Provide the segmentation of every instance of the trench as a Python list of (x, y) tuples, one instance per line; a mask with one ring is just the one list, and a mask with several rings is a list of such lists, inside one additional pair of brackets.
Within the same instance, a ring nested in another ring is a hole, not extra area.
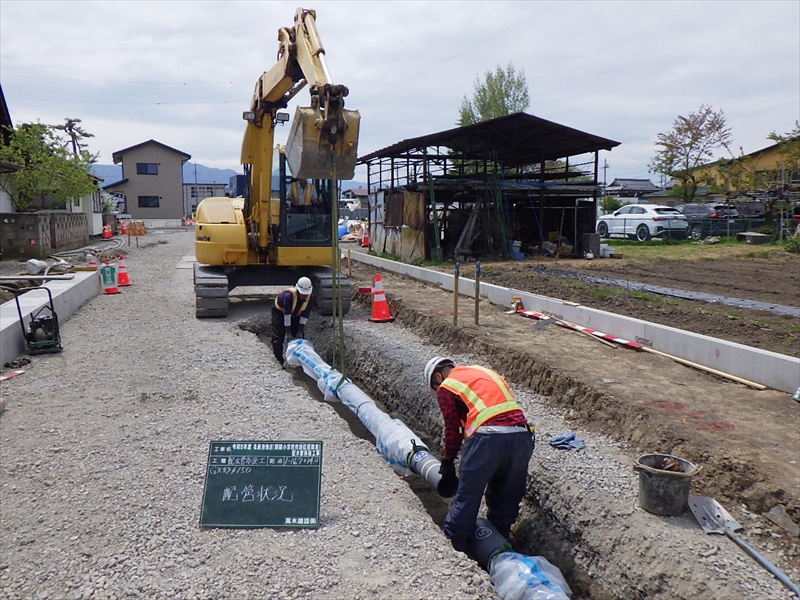
[[(344, 420), (353, 435), (358, 438), (375, 444), (375, 438), (356, 415), (341, 402), (327, 402), (313, 381), (303, 374), (302, 370), (296, 368), (291, 376), (295, 385), (305, 390), (308, 395), (320, 403), (330, 407)], [(426, 512), (437, 526), (441, 526), (449, 508), (449, 503), (441, 497), (418, 475), (411, 474), (407, 477), (403, 478), (413, 493), (417, 496)], [(400, 415), (392, 414), (390, 410), (380, 402), (375, 399), (375, 405), (382, 411), (394, 418), (403, 419)], [(435, 448), (437, 444), (424, 433), (420, 433), (421, 442), (431, 448)], [(269, 346), (269, 335), (259, 335), (259, 339)], [(324, 360), (331, 362), (332, 356), (326, 356)], [(360, 382), (354, 380), (355, 384), (364, 389)]]
[[(648, 425), (648, 412), (601, 392), (531, 356), (521, 361), (514, 354), (393, 299), (388, 299), (392, 315), (398, 315), (396, 325), (369, 323), (370, 295), (357, 293), (344, 323), (346, 377), (392, 418), (400, 419), (435, 453), (439, 451), (442, 431), (441, 414), (419, 375), (428, 357), (447, 353), (459, 360), (487, 361), (511, 383), (543, 399), (525, 407), (528, 418), (547, 420), (550, 409), (586, 419), (584, 432), (604, 434), (604, 422), (613, 421), (623, 439), (596, 440), (594, 455), (589, 447), (573, 458), (571, 453), (548, 457), (544, 439), (537, 435), (537, 467), (529, 469), (526, 495), (510, 539), (515, 551), (528, 556), (543, 556), (559, 569), (573, 591), (573, 600), (609, 600), (617, 598), (687, 600), (697, 598), (760, 597), (743, 592), (743, 578), (755, 576), (750, 569), (736, 572), (698, 568), (698, 550), (709, 546), (691, 513), (675, 518), (654, 517), (637, 506), (635, 478), (628, 453), (616, 451), (617, 442), (656, 447), (663, 432)], [(320, 359), (332, 365), (332, 343), (335, 325), (327, 318), (313, 314), (305, 330)], [(405, 478), (433, 522), (440, 525), (448, 508), (447, 502), (432, 491), (423, 478), (412, 474)], [(356, 435), (375, 440), (346, 406), (319, 400), (332, 405)], [(261, 316), (240, 323), (240, 327), (256, 334), (268, 344), (270, 321)], [(317, 399), (322, 394), (299, 368), (294, 376), (296, 383)], [(670, 560), (662, 559), (666, 550)]]
[[(611, 600), (618, 595), (604, 592), (588, 573), (576, 564), (571, 555), (580, 541), (573, 538), (567, 529), (559, 524), (557, 517), (542, 507), (536, 495), (529, 492), (523, 500), (517, 528), (509, 541), (519, 554), (544, 556), (561, 571), (572, 591), (572, 600)], [(386, 374), (386, 364), (379, 352), (362, 354), (350, 352), (350, 348), (358, 348), (357, 339), (346, 334), (345, 349), (348, 379), (371, 398), (379, 409), (394, 419), (400, 420), (420, 437), (420, 441), (438, 455), (439, 441), (442, 432), (431, 425), (441, 419), (438, 410), (413, 410), (414, 401), (407, 395), (415, 392), (389, 382), (380, 373)], [(375, 438), (355, 414), (341, 402), (327, 402), (314, 381), (304, 374), (302, 369), (296, 368), (292, 374), (294, 383), (319, 402), (332, 407), (346, 423), (354, 436), (375, 444)], [(449, 508), (449, 501), (439, 496), (421, 476), (411, 473), (402, 478), (419, 500), (424, 510), (437, 526), (441, 526)], [(318, 356), (332, 365), (331, 324), (320, 324), (318, 317), (307, 324), (307, 332), (314, 330), (313, 344)], [(262, 343), (270, 345), (270, 323), (262, 318), (256, 318), (239, 324), (241, 328), (256, 334)], [(449, 543), (443, 536), (443, 543)]]

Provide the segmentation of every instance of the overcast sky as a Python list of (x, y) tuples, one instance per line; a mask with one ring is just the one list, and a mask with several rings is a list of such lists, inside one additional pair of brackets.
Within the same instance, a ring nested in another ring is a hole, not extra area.
[[(317, 2), (303, 6), (317, 10), (317, 22), (332, 80), (350, 87), (346, 106), (362, 114), (359, 156), (403, 140), (455, 127), (463, 96), (472, 97), (476, 78), (510, 62), (528, 83), (531, 114), (622, 143), (599, 158), (608, 162), (607, 178), (660, 178), (647, 170), (657, 133), (671, 130), (675, 117), (696, 111), (704, 103), (723, 110), (737, 149), (751, 152), (771, 144), (766, 135), (791, 131), (800, 116), (800, 3), (796, 1), (533, 1)], [(13, 122), (63, 123), (64, 118), (80, 118), (90, 134), (89, 147), (102, 164), (112, 164), (111, 153), (151, 138), (190, 154), (194, 163), (240, 171), (239, 154), (244, 124), (241, 113), (248, 108), (255, 80), (275, 63), (278, 27), (291, 27), (297, 2), (0, 1), (0, 79)], [(308, 104), (308, 91), (302, 90), (291, 107)], [(284, 126), (277, 131), (276, 143), (284, 143), (290, 127)], [(358, 170), (355, 179), (365, 181), (365, 172)]]

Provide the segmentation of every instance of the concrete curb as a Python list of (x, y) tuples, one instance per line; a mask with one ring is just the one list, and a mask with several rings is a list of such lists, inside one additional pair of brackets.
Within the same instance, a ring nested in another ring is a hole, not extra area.
[[(638, 339), (651, 340), (653, 349), (691, 362), (788, 393), (794, 393), (800, 386), (800, 359), (633, 318), (605, 312), (579, 305), (571, 305), (560, 300), (481, 282), (479, 294), (494, 304), (511, 308), (511, 296), (521, 296), (525, 310), (557, 314), (564, 320), (634, 342)], [(453, 292), (455, 276), (444, 273), (384, 259), (360, 252), (351, 252), (351, 258), (384, 271), (403, 275)], [(475, 280), (459, 277), (459, 294), (474, 298)]]
[[(81, 271), (73, 274), (74, 278), (70, 280), (50, 281), (43, 285), (51, 291), (54, 308), (60, 326), (82, 306), (89, 299), (99, 294), (101, 286), (97, 271)], [(12, 299), (0, 305), (0, 367), (26, 353), (26, 345), (19, 319), (16, 301)], [(42, 291), (31, 291), (19, 297), (20, 307), (24, 324), (29, 321), (28, 316), (48, 303), (47, 294)]]

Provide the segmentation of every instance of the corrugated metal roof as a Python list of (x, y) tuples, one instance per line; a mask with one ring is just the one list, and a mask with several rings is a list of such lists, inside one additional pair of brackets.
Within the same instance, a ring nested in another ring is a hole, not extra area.
[(435, 146), (443, 146), (463, 153), (468, 158), (495, 160), (508, 167), (536, 164), (543, 160), (553, 160), (601, 150), (610, 150), (621, 143), (521, 112), (477, 123), (403, 141), (359, 158), (357, 164), (363, 164), (378, 158), (386, 158)]

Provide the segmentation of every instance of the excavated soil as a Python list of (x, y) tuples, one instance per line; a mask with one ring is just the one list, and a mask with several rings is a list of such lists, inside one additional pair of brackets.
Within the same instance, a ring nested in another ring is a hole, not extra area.
[[(664, 357), (603, 345), (597, 339), (553, 325), (533, 330), (534, 322), (481, 300), (478, 326), (474, 322), (474, 300), (461, 297), (457, 325), (453, 325), (453, 294), (392, 273), (381, 273), (391, 313), (404, 328), (455, 353), (475, 355), (514, 383), (546, 396), (552, 405), (568, 409), (576, 427), (607, 434), (643, 454), (656, 452), (680, 456), (702, 467), (693, 484), (693, 494), (711, 496), (731, 509), (742, 524), (771, 535), (791, 555), (800, 556), (799, 538), (790, 536), (762, 516), (779, 503), (795, 523), (800, 523), (800, 406), (786, 393), (771, 390), (759, 391), (682, 365)], [(623, 289), (536, 272), (542, 266), (791, 306), (800, 306), (800, 257), (775, 250), (774, 256), (748, 259), (745, 255), (674, 262), (659, 259), (539, 260), (482, 263), (482, 281), (573, 302), (793, 356), (799, 356), (800, 323), (796, 317), (779, 316), (766, 312), (627, 292)], [(351, 273), (354, 288), (370, 285), (376, 269), (353, 260)], [(356, 302), (369, 306), (370, 294), (356, 294)], [(461, 277), (473, 278), (475, 273), (461, 265)]]

